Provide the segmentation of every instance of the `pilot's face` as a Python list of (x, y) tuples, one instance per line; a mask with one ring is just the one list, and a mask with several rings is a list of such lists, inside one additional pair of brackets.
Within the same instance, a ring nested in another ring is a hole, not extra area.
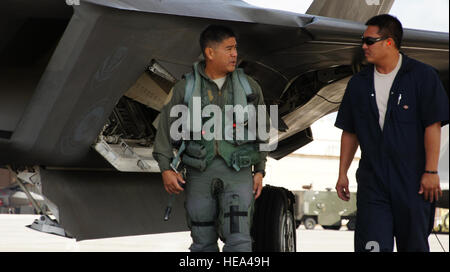
[[(364, 38), (374, 38), (369, 41), (362, 44), (362, 49), (364, 50), (365, 56), (368, 62), (376, 64), (386, 56), (387, 52), (386, 39), (379, 34), (379, 26), (368, 26), (366, 30), (363, 35)], [(382, 39), (378, 41), (374, 41), (377, 39)]]
[(237, 52), (237, 43), (235, 37), (231, 37), (224, 40), (220, 43), (215, 44), (212, 48), (210, 62), (216, 71), (220, 73), (226, 74), (234, 71), (236, 67), (238, 53)]

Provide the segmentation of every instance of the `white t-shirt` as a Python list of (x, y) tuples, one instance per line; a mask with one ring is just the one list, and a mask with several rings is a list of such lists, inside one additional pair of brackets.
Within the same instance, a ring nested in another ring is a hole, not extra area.
[(220, 91), (226, 79), (226, 77), (221, 77), (223, 78), (218, 78), (213, 80), (217, 85)]
[(389, 93), (396, 75), (399, 70), (401, 66), (402, 60), (402, 56), (403, 55), (399, 54), (399, 59), (397, 64), (393, 71), (387, 74), (380, 74), (375, 67), (374, 72), (374, 81), (376, 97), (376, 101), (379, 112), (379, 124), (382, 131), (383, 129), (385, 117), (387, 108), (387, 104), (389, 97)]

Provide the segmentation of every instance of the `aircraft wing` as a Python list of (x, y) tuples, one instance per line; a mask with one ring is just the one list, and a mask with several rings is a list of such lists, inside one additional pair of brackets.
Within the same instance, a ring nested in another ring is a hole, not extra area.
[[(224, 24), (233, 28), (238, 35), (239, 49), (239, 65), (261, 85), (267, 105), (274, 104), (279, 106), (278, 148), (269, 155), (279, 159), (312, 141), (311, 124), (323, 116), (337, 110), (348, 79), (364, 65), (359, 39), (365, 28), (362, 23), (255, 7), (237, 0), (120, 1), (116, 0), (18, 1), (7, 0), (1, 3), (0, 32), (3, 38), (0, 42), (0, 87), (0, 165), (9, 165), (18, 172), (26, 166), (40, 165), (44, 194), (60, 208), (61, 221), (77, 239), (181, 230), (184, 220), (180, 219), (174, 227), (154, 222), (160, 215), (153, 215), (154, 210), (163, 210), (166, 202), (159, 175), (147, 176), (142, 173), (124, 173), (129, 172), (159, 172), (150, 154), (156, 130), (153, 123), (157, 118), (161, 104), (175, 81), (188, 71), (201, 54), (198, 44), (199, 33), (209, 24)], [(438, 70), (448, 93), (448, 60), (449, 40), (448, 33), (442, 33), (407, 29), (404, 36), (403, 51), (410, 56), (433, 66)], [(124, 225), (122, 215), (131, 209), (137, 213)], [(129, 199), (137, 196), (141, 199), (130, 204)], [(125, 183), (133, 188), (128, 191), (122, 189)], [(143, 191), (141, 186), (151, 183), (151, 187)], [(137, 215), (152, 214), (145, 220)], [(175, 204), (182, 210), (182, 199)]]
[[(280, 126), (286, 129), (279, 135), (280, 147), (284, 146), (282, 141), (304, 131), (316, 120), (326, 114), (336, 110), (346, 82), (362, 59), (358, 41), (365, 26), (360, 23), (281, 11), (258, 8), (240, 1), (114, 1), (89, 0), (74, 6), (73, 16), (69, 17), (71, 7), (54, 1), (44, 1), (40, 10), (33, 11), (23, 2), (12, 1), (3, 12), (16, 20), (17, 26), (10, 21), (3, 31), (9, 34), (3, 54), (8, 55), (6, 63), (16, 61), (17, 70), (8, 70), (8, 91), (2, 92), (2, 117), (0, 125), (0, 149), (9, 151), (0, 154), (0, 163), (13, 163), (51, 165), (106, 166), (89, 146), (94, 142), (120, 98), (138, 80), (152, 60), (156, 61), (176, 79), (189, 70), (191, 65), (200, 55), (198, 36), (202, 29), (210, 23), (224, 23), (234, 28), (239, 36), (241, 66), (261, 84), (267, 104), (278, 104), (281, 117)], [(446, 77), (448, 69), (448, 35), (444, 33), (410, 30), (405, 30), (404, 53), (434, 66)], [(45, 13), (45, 4), (58, 6), (61, 13), (56, 15)], [(290, 153), (277, 150), (277, 159)], [(25, 44), (34, 44), (38, 49), (27, 48)], [(25, 17), (15, 10), (27, 10)], [(303, 133), (301, 137), (311, 138), (310, 133)], [(333, 88), (334, 81), (338, 90)]]

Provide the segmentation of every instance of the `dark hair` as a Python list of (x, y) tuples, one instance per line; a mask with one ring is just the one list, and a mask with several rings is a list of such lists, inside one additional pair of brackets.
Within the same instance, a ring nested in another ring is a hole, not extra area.
[(200, 40), (199, 40), (202, 53), (204, 56), (204, 51), (207, 46), (210, 46), (211, 43), (221, 43), (222, 41), (231, 37), (236, 37), (233, 31), (229, 28), (225, 26), (219, 25), (210, 25), (205, 29), (204, 29), (200, 36)]
[(379, 26), (379, 34), (383, 37), (389, 37), (393, 39), (397, 48), (400, 49), (403, 35), (403, 30), (401, 22), (395, 17), (387, 14), (382, 14), (373, 17), (367, 21), (365, 25), (370, 26)]

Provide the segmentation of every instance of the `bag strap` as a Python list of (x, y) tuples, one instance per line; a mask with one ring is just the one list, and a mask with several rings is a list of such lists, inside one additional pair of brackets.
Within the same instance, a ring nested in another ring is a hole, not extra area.
[(248, 81), (247, 77), (242, 69), (238, 68), (240, 69), (236, 69), (236, 70), (238, 77), (239, 81), (243, 88), (246, 95), (247, 96), (251, 94), (252, 94), (252, 90)]
[(184, 102), (187, 106), (188, 105), (193, 93), (195, 85), (195, 78), (194, 73), (190, 72), (192, 73), (187, 73), (185, 76), (186, 82), (185, 91)]
[[(193, 93), (195, 84), (195, 77), (193, 73), (189, 73), (185, 74), (186, 83), (184, 99), (184, 104), (188, 105)], [(178, 167), (181, 161), (180, 160), (181, 154), (185, 151), (186, 145), (185, 141), (183, 140), (179, 149), (175, 156), (172, 160), (171, 165), (172, 169), (176, 171), (178, 170)]]

